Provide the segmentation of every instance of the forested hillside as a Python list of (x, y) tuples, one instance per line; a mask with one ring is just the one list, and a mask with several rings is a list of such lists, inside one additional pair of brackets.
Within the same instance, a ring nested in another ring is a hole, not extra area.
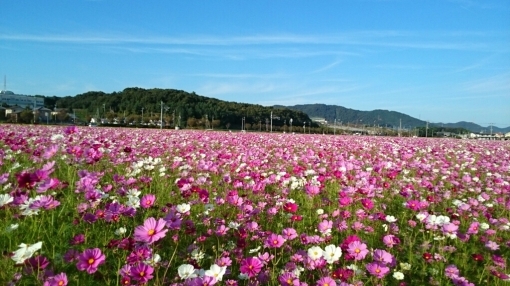
[(82, 120), (90, 120), (91, 117), (112, 119), (117, 118), (122, 119), (126, 118), (126, 122), (140, 122), (142, 118), (144, 122), (159, 120), (162, 104), (164, 108), (164, 121), (174, 125), (192, 127), (204, 126), (208, 127), (237, 128), (242, 126), (244, 117), (244, 128), (250, 130), (266, 129), (266, 119), (269, 125), (272, 111), (273, 119), (272, 123), (274, 127), (280, 127), (285, 124), (289, 125), (291, 117), (295, 126), (302, 126), (305, 122), (308, 127), (311, 119), (303, 112), (282, 108), (266, 107), (258, 105), (224, 101), (174, 89), (157, 89), (127, 88), (120, 92), (107, 93), (96, 91), (92, 91), (74, 96), (60, 97), (47, 97), (45, 104), (51, 107), (65, 108), (80, 115)]

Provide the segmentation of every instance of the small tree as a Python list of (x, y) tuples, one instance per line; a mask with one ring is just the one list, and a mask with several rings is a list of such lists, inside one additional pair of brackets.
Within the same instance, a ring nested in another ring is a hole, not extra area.
[(187, 126), (188, 128), (192, 128), (196, 126), (197, 122), (197, 119), (193, 117), (191, 117), (187, 119)]
[(221, 121), (217, 119), (216, 119), (212, 121), (212, 124), (213, 128), (217, 128), (221, 125)]
[(17, 115), (19, 116), (18, 121), (20, 123), (29, 123), (33, 122), (34, 118), (33, 112), (31, 110), (27, 109), (26, 109)]

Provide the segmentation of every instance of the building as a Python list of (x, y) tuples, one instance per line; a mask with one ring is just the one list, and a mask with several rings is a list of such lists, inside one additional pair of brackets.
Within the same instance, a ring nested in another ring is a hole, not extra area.
[(32, 108), (40, 108), (44, 107), (44, 98), (26, 95), (15, 94), (14, 92), (6, 90), (2, 90), (0, 93), (0, 103), (1, 105), (5, 104), (9, 106), (18, 106), (23, 108), (27, 107)]

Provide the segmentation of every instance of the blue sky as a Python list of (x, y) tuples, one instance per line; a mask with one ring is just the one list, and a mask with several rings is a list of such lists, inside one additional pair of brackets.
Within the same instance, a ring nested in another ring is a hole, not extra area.
[(360, 110), (388, 109), (433, 122), (471, 121), (481, 125), (510, 126), (510, 0), (434, 0), (270, 1), (122, 1), (118, 0), (30, 1), (2, 0), (0, 23), (0, 75), (7, 75), (7, 89), (22, 94), (72, 96), (89, 91), (114, 92), (130, 87), (179, 89), (224, 100), (269, 105), (279, 104), (288, 105), (315, 103), (333, 104)]

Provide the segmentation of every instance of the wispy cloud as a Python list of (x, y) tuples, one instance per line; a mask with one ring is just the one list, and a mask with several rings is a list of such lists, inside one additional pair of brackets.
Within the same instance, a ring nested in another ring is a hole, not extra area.
[[(236, 37), (237, 36), (222, 37), (207, 35), (199, 35), (184, 37), (132, 36), (110, 34), (77, 36), (71, 35), (45, 35), (23, 34), (1, 34), (0, 39), (7, 41), (15, 41), (68, 44), (102, 44), (121, 45), (130, 44), (172, 46), (261, 46), (288, 45), (292, 46), (299, 45), (340, 45), (345, 47), (352, 46), (370, 46), (400, 48), (446, 50), (488, 50), (495, 49), (488, 40), (492, 38), (497, 39), (498, 32), (492, 35), (486, 33), (478, 35), (474, 32), (465, 31), (455, 32), (437, 32), (433, 33), (421, 32), (393, 31), (355, 31), (336, 34), (320, 35), (302, 35), (298, 34), (280, 35), (274, 34)], [(471, 39), (467, 40), (465, 34), (470, 34)], [(160, 53), (166, 50), (161, 48)], [(343, 51), (348, 54), (352, 51)], [(478, 37), (478, 39), (471, 38)]]
[(241, 79), (267, 79), (284, 78), (288, 78), (292, 77), (292, 75), (283, 73), (271, 73), (267, 74), (257, 73), (250, 74), (246, 73), (232, 74), (234, 73), (199, 73), (195, 74), (189, 74), (185, 76), (187, 76), (213, 78)]
[(500, 94), (510, 100), (510, 72), (504, 73), (481, 79), (464, 83), (463, 87), (465, 91), (473, 93), (481, 93), (485, 96), (490, 96), (490, 93), (504, 92)]
[(319, 73), (330, 69), (336, 66), (342, 62), (343, 61), (339, 60), (337, 61), (336, 61), (325, 66), (311, 72), (312, 74), (315, 73)]

